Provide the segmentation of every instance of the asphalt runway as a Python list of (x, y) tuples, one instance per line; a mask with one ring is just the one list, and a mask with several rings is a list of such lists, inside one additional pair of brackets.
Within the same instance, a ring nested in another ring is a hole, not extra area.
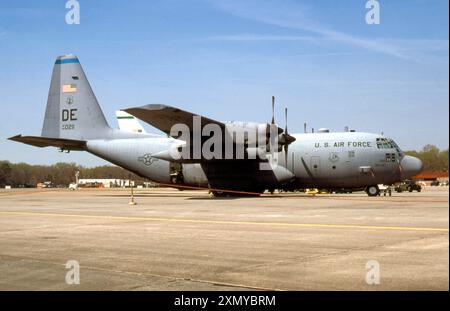
[[(328, 195), (284, 194), (266, 195), (256, 198), (211, 199), (205, 191), (181, 191), (170, 189), (140, 189), (135, 192), (137, 205), (129, 205), (129, 190), (81, 189), (76, 191), (24, 189), (0, 190), (0, 290), (449, 290), (449, 188), (429, 187), (421, 193), (394, 193), (393, 197), (368, 198), (365, 194)], [(65, 265), (72, 259), (80, 264), (80, 284), (66, 284), (66, 274), (72, 270)], [(367, 284), (366, 277), (375, 273), (380, 284)], [(365, 268), (368, 262), (379, 264), (379, 268)]]

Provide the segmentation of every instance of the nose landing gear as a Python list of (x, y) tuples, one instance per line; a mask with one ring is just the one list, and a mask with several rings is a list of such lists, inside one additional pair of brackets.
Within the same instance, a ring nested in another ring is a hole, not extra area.
[(374, 186), (368, 186), (366, 189), (366, 193), (369, 195), (367, 196), (373, 197), (378, 196), (380, 193), (379, 187), (376, 185), (372, 185)]

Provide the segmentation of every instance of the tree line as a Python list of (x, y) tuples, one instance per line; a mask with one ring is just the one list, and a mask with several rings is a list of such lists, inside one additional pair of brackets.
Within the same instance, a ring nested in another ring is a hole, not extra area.
[(0, 161), (0, 187), (7, 185), (14, 187), (35, 187), (40, 182), (50, 181), (55, 186), (67, 186), (71, 183), (75, 182), (75, 173), (79, 171), (79, 178), (112, 179), (128, 179), (140, 182), (146, 181), (146, 180), (122, 168), (115, 166), (100, 166), (91, 168), (87, 168), (73, 163), (57, 163), (53, 165), (32, 165), (24, 163), (12, 163), (8, 161)]
[(449, 149), (445, 150), (441, 150), (437, 147), (433, 145), (427, 145), (420, 151), (406, 151), (405, 153), (409, 155), (417, 157), (423, 161), (424, 167), (423, 171), (432, 172), (448, 172), (449, 166)]
[[(109, 179), (128, 179), (142, 182), (146, 180), (126, 170), (116, 166), (100, 166), (91, 168), (87, 168), (73, 163), (57, 163), (53, 165), (32, 165), (24, 163), (12, 163), (8, 161), (0, 161), (0, 187), (7, 185), (14, 187), (35, 187), (38, 182), (50, 181), (56, 186), (66, 186), (75, 181), (75, 175), (76, 171), (80, 172), (79, 178), (93, 178), (98, 179), (102, 178)], [(424, 164), (424, 171), (441, 172), (448, 172), (449, 160), (449, 150), (440, 150), (435, 146), (431, 145), (427, 145), (420, 151), (408, 151), (404, 153), (420, 158)]]

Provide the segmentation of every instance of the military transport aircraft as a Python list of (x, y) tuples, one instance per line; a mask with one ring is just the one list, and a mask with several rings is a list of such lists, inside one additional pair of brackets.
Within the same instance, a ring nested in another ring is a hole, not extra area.
[[(18, 135), (8, 139), (39, 147), (53, 146), (65, 151), (86, 151), (155, 182), (175, 187), (189, 186), (209, 189), (215, 195), (231, 192), (235, 194), (259, 194), (266, 190), (288, 188), (350, 189), (354, 188), (365, 189), (369, 196), (379, 195), (378, 184), (390, 184), (412, 177), (421, 171), (422, 163), (419, 159), (404, 154), (394, 141), (381, 135), (352, 131), (332, 133), (325, 129), (313, 133), (289, 134), (287, 127), (283, 130), (276, 125), (273, 117), (271, 123), (227, 122), (218, 121), (165, 105), (151, 105), (123, 110), (127, 113), (117, 115), (126, 118), (132, 115), (162, 131), (165, 135), (148, 134), (139, 127), (135, 130), (111, 128), (107, 122), (77, 57), (71, 54), (58, 57), (54, 65), (43, 127), (41, 136), (26, 136)], [(207, 138), (216, 132), (233, 146), (231, 154), (223, 150), (225, 143), (210, 145), (206, 149), (213, 152), (213, 156), (200, 152), (208, 143)], [(179, 130), (172, 131), (178, 124), (192, 134), (200, 133), (201, 141), (184, 137)], [(264, 138), (264, 144), (253, 145), (252, 133)], [(244, 157), (237, 157), (237, 150), (243, 151)], [(276, 148), (270, 148), (271, 142), (276, 142)], [(261, 164), (267, 164), (263, 169)]]

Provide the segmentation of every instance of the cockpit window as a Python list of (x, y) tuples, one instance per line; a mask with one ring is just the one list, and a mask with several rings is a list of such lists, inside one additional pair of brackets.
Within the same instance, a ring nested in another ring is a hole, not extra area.
[(391, 149), (395, 148), (391, 140), (381, 137), (376, 139), (377, 144), (377, 148), (380, 149)]
[(395, 142), (394, 140), (388, 138), (380, 137), (376, 139), (377, 148), (380, 149), (395, 149), (397, 152), (398, 158), (402, 158), (404, 155), (403, 151), (400, 148)]
[(403, 157), (404, 153), (403, 152), (400, 148), (395, 142), (394, 140), (390, 139), (389, 140), (390, 144), (394, 147), (392, 148), (395, 148), (399, 156), (399, 157)]

